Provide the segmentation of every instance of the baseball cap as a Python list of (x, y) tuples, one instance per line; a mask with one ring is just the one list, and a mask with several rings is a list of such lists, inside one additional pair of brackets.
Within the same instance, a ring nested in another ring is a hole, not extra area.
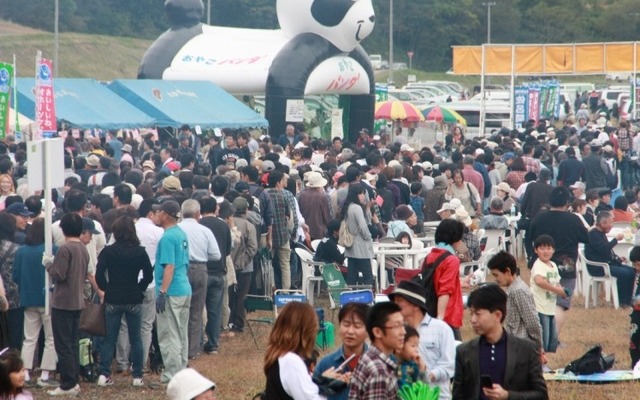
[(275, 168), (275, 164), (271, 161), (269, 160), (265, 160), (262, 164), (262, 171), (265, 172), (269, 172), (274, 170)]
[(234, 198), (233, 203), (232, 203), (236, 210), (236, 213), (243, 213), (247, 210), (248, 206), (248, 201), (244, 198), (240, 196), (235, 199)]
[(167, 214), (173, 218), (178, 219), (182, 217), (180, 206), (176, 201), (172, 200), (168, 200), (158, 205), (152, 205), (152, 209), (156, 211), (162, 211)]
[(87, 231), (93, 234), (99, 234), (102, 233), (95, 228), (95, 224), (93, 220), (87, 217), (83, 217), (83, 232)]
[(178, 191), (182, 190), (181, 185), (179, 179), (174, 176), (169, 176), (165, 178), (164, 178), (162, 182), (162, 186), (165, 190), (172, 191)]
[(571, 189), (586, 189), (586, 187), (585, 183), (578, 181), (568, 187)]
[(21, 202), (16, 202), (18, 203), (13, 203), (7, 208), (7, 212), (14, 215), (18, 215), (22, 216), (27, 217), (33, 216), (33, 212), (29, 211), (25, 204)]
[(99, 165), (100, 157), (96, 154), (91, 154), (86, 157), (86, 164), (92, 167), (98, 167)]
[(514, 153), (512, 152), (506, 152), (502, 157), (502, 162), (506, 162), (507, 161), (515, 158), (516, 157)]

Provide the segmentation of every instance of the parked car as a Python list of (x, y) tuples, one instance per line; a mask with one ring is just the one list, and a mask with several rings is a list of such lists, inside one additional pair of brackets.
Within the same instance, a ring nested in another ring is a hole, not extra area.
[(382, 58), (380, 54), (370, 54), (369, 57), (371, 63), (374, 70), (378, 70), (381, 69), (382, 62)]
[(393, 63), (393, 70), (404, 70), (408, 69), (407, 64), (403, 62), (399, 63)]

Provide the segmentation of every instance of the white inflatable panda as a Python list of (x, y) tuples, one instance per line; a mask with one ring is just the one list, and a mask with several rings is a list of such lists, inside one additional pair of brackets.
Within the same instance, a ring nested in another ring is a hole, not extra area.
[(210, 80), (233, 94), (266, 94), (266, 117), (270, 123), (271, 135), (278, 136), (284, 132), (286, 123), (286, 104), (288, 99), (302, 99), (305, 94), (341, 94), (341, 105), (345, 107), (348, 120), (348, 132), (354, 134), (362, 128), (372, 129), (375, 99), (375, 83), (370, 60), (359, 43), (373, 31), (375, 17), (371, 0), (277, 0), (277, 14), (281, 30), (246, 29), (211, 26), (199, 23), (205, 9), (201, 0), (166, 0), (165, 9), (171, 28), (160, 36), (147, 51), (142, 60), (138, 75), (139, 79)]

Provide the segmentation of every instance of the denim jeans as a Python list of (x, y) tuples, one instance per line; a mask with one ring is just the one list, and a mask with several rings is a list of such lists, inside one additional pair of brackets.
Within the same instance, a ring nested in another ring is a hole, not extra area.
[(547, 315), (539, 313), (538, 314), (542, 330), (542, 339), (543, 351), (551, 353), (555, 353), (557, 348), (557, 336), (555, 319), (555, 315)]
[[(147, 367), (149, 351), (152, 341), (152, 335), (153, 325), (156, 319), (155, 300), (155, 286), (150, 286), (144, 293), (143, 303), (141, 305), (141, 331), (143, 358), (143, 368)], [(131, 349), (128, 337), (128, 330), (126, 318), (122, 317), (121, 324), (116, 346), (116, 355), (117, 369), (121, 371), (128, 370), (131, 363), (130, 353)]]
[(207, 280), (206, 304), (207, 316), (206, 330), (207, 340), (205, 347), (212, 349), (217, 349), (219, 346), (219, 340), (221, 327), (223, 299), (223, 295), (227, 288), (225, 282), (225, 275), (220, 274), (218, 275), (209, 274)]
[(101, 349), (100, 368), (100, 375), (111, 376), (111, 366), (123, 314), (126, 320), (128, 331), (129, 340), (131, 347), (131, 357), (133, 369), (132, 374), (134, 378), (141, 378), (143, 373), (143, 357), (141, 333), (141, 304), (136, 304), (120, 305), (106, 304), (105, 310), (106, 328), (106, 335), (103, 341)]

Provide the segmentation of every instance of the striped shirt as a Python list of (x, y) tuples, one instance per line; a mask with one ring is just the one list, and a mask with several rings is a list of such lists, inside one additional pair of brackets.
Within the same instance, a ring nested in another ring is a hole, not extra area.
[(272, 241), (274, 247), (280, 247), (289, 242), (291, 236), (287, 226), (287, 218), (290, 214), (290, 210), (289, 203), (284, 194), (284, 190), (278, 190), (271, 188), (273, 189), (266, 189), (271, 199), (271, 204), (273, 212), (272, 217)]

